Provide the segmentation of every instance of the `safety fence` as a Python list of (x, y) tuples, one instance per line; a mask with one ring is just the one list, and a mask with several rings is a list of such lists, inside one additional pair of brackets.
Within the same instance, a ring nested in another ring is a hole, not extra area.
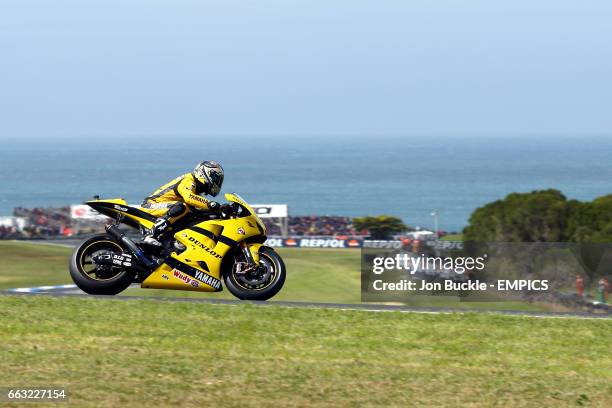
[(405, 244), (399, 240), (374, 240), (362, 238), (318, 237), (269, 237), (265, 244), (272, 247), (319, 248), (382, 248), (399, 249)]

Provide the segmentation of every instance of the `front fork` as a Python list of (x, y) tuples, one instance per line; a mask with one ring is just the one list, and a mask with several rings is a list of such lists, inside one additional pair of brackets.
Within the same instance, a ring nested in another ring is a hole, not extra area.
[(239, 244), (243, 255), (246, 261), (244, 266), (241, 262), (236, 264), (236, 273), (241, 273), (243, 274), (251, 271), (255, 269), (259, 266), (259, 250), (262, 244), (249, 244), (244, 241)]

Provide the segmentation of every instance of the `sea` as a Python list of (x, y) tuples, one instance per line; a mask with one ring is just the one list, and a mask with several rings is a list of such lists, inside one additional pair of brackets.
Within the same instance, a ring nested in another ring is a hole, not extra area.
[(434, 211), (441, 231), (461, 231), (467, 224), (471, 213), (478, 207), (512, 193), (552, 188), (560, 190), (569, 198), (585, 200), (612, 193), (612, 137), (600, 136), (459, 135), (369, 136), (222, 136), (216, 137), (168, 135), (164, 136), (100, 136), (2, 140), (0, 144), (0, 215), (11, 215), (14, 207), (36, 207), (59, 206), (81, 203), (96, 195), (107, 198), (122, 197), (135, 205), (162, 184), (179, 175), (189, 171), (201, 160), (217, 160), (224, 166), (226, 174), (223, 192), (237, 192), (247, 201), (256, 204), (288, 204), (290, 215), (327, 215), (356, 216), (386, 214), (401, 217), (407, 225), (424, 229), (434, 228)]

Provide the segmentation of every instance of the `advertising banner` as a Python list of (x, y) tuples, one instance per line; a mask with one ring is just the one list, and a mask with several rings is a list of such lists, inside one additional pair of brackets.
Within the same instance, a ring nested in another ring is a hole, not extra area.
[[(258, 216), (262, 218), (286, 218), (288, 215), (288, 205), (252, 205), (252, 207)], [(102, 215), (87, 205), (70, 205), (71, 214), (71, 218), (85, 220), (105, 220), (106, 216)]]
[(257, 215), (262, 218), (286, 218), (288, 215), (288, 205), (269, 204), (271, 205), (265, 204), (256, 204), (251, 206)]
[(97, 220), (102, 221), (107, 219), (107, 217), (99, 213), (92, 208), (86, 205), (71, 205), (70, 210), (71, 218), (78, 220), (88, 220), (93, 221)]
[(265, 244), (272, 247), (285, 247), (308, 248), (375, 248), (398, 249), (402, 248), (402, 242), (398, 240), (371, 240), (359, 238), (315, 237), (317, 238), (307, 237), (291, 237), (287, 238), (277, 237), (269, 237)]

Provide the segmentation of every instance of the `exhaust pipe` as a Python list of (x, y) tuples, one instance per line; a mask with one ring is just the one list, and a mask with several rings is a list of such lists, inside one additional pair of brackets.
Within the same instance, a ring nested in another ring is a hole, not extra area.
[(105, 229), (111, 235), (120, 242), (135, 256), (137, 260), (150, 269), (156, 268), (158, 266), (155, 262), (148, 258), (144, 252), (124, 233), (115, 225), (107, 225)]
[(94, 265), (98, 266), (111, 267), (118, 266), (128, 270), (135, 271), (139, 276), (146, 275), (151, 272), (150, 271), (142, 267), (140, 263), (135, 262), (135, 256), (128, 252), (124, 252), (119, 254), (115, 253), (106, 253), (99, 255), (94, 256), (92, 259)]

